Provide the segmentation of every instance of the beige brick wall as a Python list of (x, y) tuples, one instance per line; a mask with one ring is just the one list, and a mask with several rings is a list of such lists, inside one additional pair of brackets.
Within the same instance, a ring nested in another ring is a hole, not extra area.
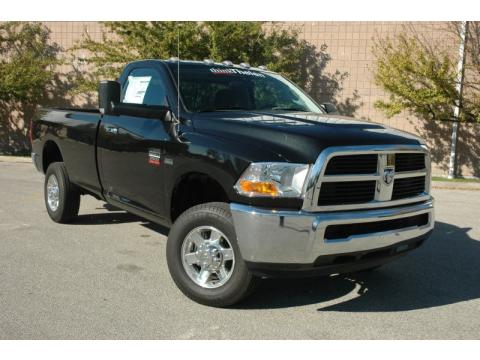
[[(406, 114), (389, 119), (374, 107), (375, 101), (387, 97), (384, 91), (375, 85), (373, 77), (374, 58), (371, 50), (376, 37), (392, 37), (402, 32), (416, 32), (430, 41), (439, 43), (446, 49), (456, 55), (457, 47), (456, 40), (443, 30), (448, 24), (444, 22), (287, 22), (278, 24), (284, 27), (295, 27), (301, 30), (301, 38), (319, 47), (323, 44), (328, 45), (327, 52), (331, 57), (331, 61), (327, 64), (325, 72), (333, 73), (337, 70), (350, 73), (343, 83), (343, 90), (336, 95), (336, 99), (340, 102), (352, 97), (355, 91), (359, 94), (358, 104), (360, 105), (355, 112), (355, 117), (385, 124), (401, 130), (414, 133), (426, 138), (433, 153), (435, 175), (445, 175), (447, 170), (450, 141), (450, 134), (451, 124), (430, 124)], [(461, 175), (480, 177), (480, 165), (477, 155), (480, 149), (480, 142), (479, 137), (480, 125), (461, 125), (460, 130), (459, 156)], [(69, 48), (82, 38), (83, 33), (87, 30), (94, 40), (101, 40), (102, 25), (96, 22), (44, 22), (52, 31), (51, 38), (65, 49)], [(58, 71), (67, 71), (66, 66)]]
[(327, 51), (332, 59), (327, 65), (325, 71), (332, 73), (338, 70), (342, 72), (346, 71), (350, 74), (344, 82), (343, 90), (336, 99), (340, 101), (352, 96), (354, 92), (358, 92), (362, 104), (354, 116), (377, 122), (381, 122), (400, 129), (408, 131), (411, 127), (405, 120), (405, 116), (388, 119), (381, 112), (374, 108), (374, 102), (379, 99), (386, 99), (388, 95), (380, 88), (375, 86), (373, 74), (374, 66), (374, 57), (372, 51), (375, 38), (379, 37), (383, 38), (392, 37), (402, 32), (416, 32), (428, 39), (439, 42), (446, 48), (456, 52), (456, 46), (455, 39), (448, 37), (443, 29), (448, 25), (444, 22), (290, 22), (281, 24), (285, 27), (295, 27), (301, 30), (301, 37), (318, 48), (324, 43), (328, 46)]
[(96, 40), (101, 40), (101, 36), (102, 26), (97, 22), (71, 22), (68, 21), (64, 22), (43, 22), (51, 31), (51, 40), (59, 44), (65, 49), (67, 49), (75, 45), (78, 40), (81, 40), (84, 33), (86, 31)]
[[(327, 44), (327, 52), (332, 57), (324, 72), (333, 73), (337, 70), (350, 73), (343, 83), (343, 90), (335, 96), (337, 101), (343, 102), (352, 97), (355, 92), (359, 95), (358, 102), (359, 106), (355, 113), (355, 117), (384, 124), (405, 131), (419, 135), (426, 139), (432, 152), (434, 175), (443, 176), (447, 175), (450, 149), (451, 123), (431, 124), (405, 113), (389, 119), (380, 111), (374, 107), (375, 101), (388, 98), (387, 94), (374, 83), (374, 56), (372, 50), (376, 38), (392, 37), (403, 32), (416, 34), (422, 37), (432, 44), (438, 44), (442, 50), (446, 50), (456, 56), (458, 49), (458, 43), (456, 38), (446, 30), (449, 24), (445, 22), (288, 22), (279, 24), (287, 28), (292, 26), (301, 30), (301, 37), (318, 48), (323, 44)], [(477, 155), (480, 148), (480, 125), (465, 125), (460, 126), (458, 151), (459, 173), (464, 176), (480, 177), (480, 161)]]

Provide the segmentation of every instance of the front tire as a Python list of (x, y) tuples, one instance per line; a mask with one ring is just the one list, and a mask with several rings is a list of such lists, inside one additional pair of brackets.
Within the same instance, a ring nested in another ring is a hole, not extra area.
[(44, 187), (45, 204), (49, 215), (52, 220), (58, 223), (70, 223), (78, 214), (80, 202), (80, 193), (77, 187), (70, 182), (65, 166), (63, 162), (55, 162), (50, 164), (46, 172)]
[(167, 261), (170, 273), (175, 283), (184, 294), (196, 302), (209, 306), (224, 307), (238, 303), (252, 291), (257, 279), (249, 272), (242, 258), (238, 247), (237, 240), (229, 205), (225, 203), (206, 203), (191, 208), (186, 211), (176, 220), (171, 229), (167, 243)]

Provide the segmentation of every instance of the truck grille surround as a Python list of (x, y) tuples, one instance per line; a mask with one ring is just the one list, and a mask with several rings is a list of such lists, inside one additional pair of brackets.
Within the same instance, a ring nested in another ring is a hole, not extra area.
[(385, 145), (381, 146), (335, 147), (325, 149), (320, 155), (312, 169), (306, 186), (303, 210), (310, 211), (325, 211), (358, 210), (372, 208), (390, 207), (422, 201), (430, 199), (430, 157), (428, 151), (423, 146), (405, 145)]

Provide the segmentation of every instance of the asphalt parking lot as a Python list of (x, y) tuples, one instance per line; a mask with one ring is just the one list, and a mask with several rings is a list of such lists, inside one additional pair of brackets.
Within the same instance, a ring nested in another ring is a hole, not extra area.
[(233, 309), (215, 309), (196, 304), (181, 294), (169, 276), (165, 258), (166, 230), (121, 211), (115, 211), (90, 197), (83, 197), (78, 222), (68, 225), (57, 225), (49, 219), (43, 203), (43, 175), (35, 171), (31, 164), (0, 162), (0, 339), (317, 339), (480, 339), (480, 191), (435, 189), (436, 205), (436, 224), (434, 234), (422, 248), (372, 274), (298, 280), (266, 280), (248, 301)]

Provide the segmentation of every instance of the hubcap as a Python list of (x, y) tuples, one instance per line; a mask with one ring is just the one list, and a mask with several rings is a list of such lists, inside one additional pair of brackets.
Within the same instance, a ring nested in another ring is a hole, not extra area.
[(47, 202), (49, 207), (52, 211), (56, 211), (58, 209), (59, 203), (59, 187), (57, 179), (55, 175), (50, 175), (47, 182)]
[(188, 276), (198, 285), (204, 288), (216, 288), (225, 284), (230, 278), (233, 272), (235, 263), (233, 247), (227, 237), (219, 230), (214, 227), (208, 226), (202, 226), (194, 229), (188, 234), (184, 240), (181, 251), (183, 266)]

